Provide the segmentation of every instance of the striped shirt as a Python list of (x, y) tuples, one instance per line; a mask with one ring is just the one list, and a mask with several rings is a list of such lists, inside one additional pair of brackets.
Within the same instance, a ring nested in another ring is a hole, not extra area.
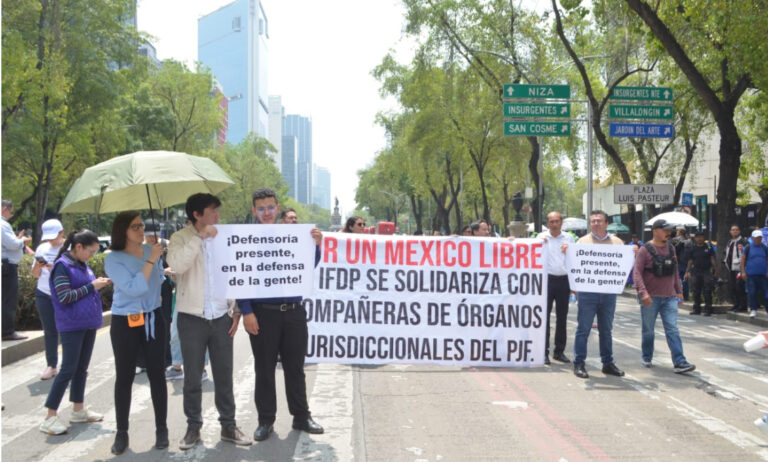
[[(64, 265), (57, 265), (51, 275), (53, 281), (53, 285), (57, 298), (62, 304), (66, 305), (74, 303), (95, 290), (91, 282), (76, 289), (71, 288), (69, 276)], [(75, 260), (67, 253), (61, 256), (77, 264), (84, 265), (83, 263)]]

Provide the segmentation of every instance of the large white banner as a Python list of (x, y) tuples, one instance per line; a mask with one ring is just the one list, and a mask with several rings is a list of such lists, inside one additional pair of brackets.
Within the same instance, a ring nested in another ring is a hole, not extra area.
[(214, 287), (221, 291), (218, 296), (231, 299), (246, 298), (266, 298), (306, 296), (312, 293), (316, 246), (311, 234), (314, 224), (281, 224), (273, 225), (259, 224), (257, 225), (217, 225), (218, 233), (213, 240), (213, 251)]
[(617, 294), (622, 293), (634, 264), (635, 256), (633, 246), (621, 245), (591, 244), (570, 244), (567, 249), (565, 262), (571, 291), (580, 292), (587, 292)]
[(379, 364), (392, 363), (475, 366), (532, 366), (544, 364), (547, 281), (543, 241), (530, 239), (518, 239), (512, 242), (498, 238), (418, 237), (325, 233), (323, 241), (321, 262), (316, 271), (314, 293), (304, 301), (310, 328), (307, 361), (362, 364)]

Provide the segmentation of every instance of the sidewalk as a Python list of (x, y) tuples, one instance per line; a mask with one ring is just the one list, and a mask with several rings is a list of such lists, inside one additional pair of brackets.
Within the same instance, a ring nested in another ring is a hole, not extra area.
[[(2, 341), (1, 366), (6, 366), (13, 363), (44, 350), (44, 335), (42, 330), (34, 330), (32, 331), (18, 331), (19, 333), (28, 337), (27, 339), (15, 341)], [(110, 326), (112, 314), (110, 310), (103, 313), (103, 322), (102, 327)]]

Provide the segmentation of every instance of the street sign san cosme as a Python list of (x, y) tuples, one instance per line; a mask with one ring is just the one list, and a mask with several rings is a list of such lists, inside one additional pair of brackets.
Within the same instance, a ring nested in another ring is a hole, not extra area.
[(614, 184), (614, 204), (672, 204), (674, 200), (674, 185), (670, 184)]
[(504, 135), (510, 135), (533, 136), (570, 136), (570, 122), (554, 122), (538, 121), (534, 122), (528, 121), (504, 121)]

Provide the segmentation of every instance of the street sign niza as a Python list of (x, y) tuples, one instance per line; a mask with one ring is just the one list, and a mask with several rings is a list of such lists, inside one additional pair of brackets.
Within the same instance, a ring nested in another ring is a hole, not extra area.
[(559, 99), (566, 99), (570, 98), (570, 85), (548, 85), (526, 84), (504, 84), (504, 98), (546, 99), (548, 98)]

